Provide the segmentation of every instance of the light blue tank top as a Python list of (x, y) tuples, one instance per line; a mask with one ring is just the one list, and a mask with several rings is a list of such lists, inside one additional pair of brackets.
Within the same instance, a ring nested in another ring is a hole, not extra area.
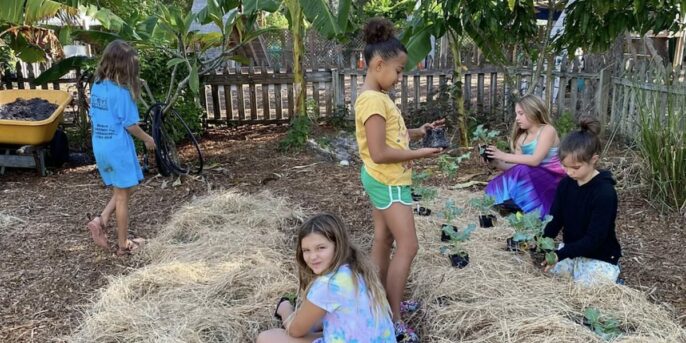
[[(521, 150), (524, 155), (533, 155), (536, 149), (538, 138), (539, 138), (544, 126), (539, 129), (539, 130), (535, 139), (528, 143), (521, 145)], [(552, 146), (549, 151), (542, 161), (542, 163), (551, 161), (557, 155), (558, 151), (558, 146)]]

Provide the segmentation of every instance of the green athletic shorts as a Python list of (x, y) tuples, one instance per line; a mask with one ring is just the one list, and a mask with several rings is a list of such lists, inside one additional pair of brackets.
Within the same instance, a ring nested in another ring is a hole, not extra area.
[(394, 202), (399, 202), (405, 205), (412, 205), (411, 189), (409, 185), (401, 186), (392, 186), (386, 185), (373, 178), (366, 170), (364, 166), (361, 169), (361, 180), (364, 190), (368, 195), (374, 207), (380, 210), (388, 209)]

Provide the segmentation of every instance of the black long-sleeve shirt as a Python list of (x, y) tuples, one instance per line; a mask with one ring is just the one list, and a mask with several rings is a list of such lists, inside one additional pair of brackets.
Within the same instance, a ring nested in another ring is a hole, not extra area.
[(616, 264), (621, 256), (621, 249), (616, 236), (615, 227), (618, 200), (614, 186), (615, 182), (609, 171), (599, 171), (601, 172), (584, 185), (579, 186), (577, 181), (569, 177), (563, 178), (559, 183), (551, 210), (552, 220), (546, 227), (544, 231), (544, 237), (555, 238), (562, 229), (564, 246), (556, 251), (559, 260), (561, 261), (567, 258), (586, 257)]

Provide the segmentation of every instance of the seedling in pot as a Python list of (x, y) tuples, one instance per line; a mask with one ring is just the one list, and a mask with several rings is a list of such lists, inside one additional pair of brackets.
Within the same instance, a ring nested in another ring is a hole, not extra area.
[[(427, 171), (419, 173), (413, 173), (412, 179), (414, 192), (413, 196), (413, 200), (417, 199), (425, 201), (429, 201), (435, 198), (437, 194), (437, 189), (433, 187), (426, 187), (422, 185), (424, 181), (428, 179), (431, 174)], [(431, 210), (427, 208), (421, 206), (418, 202), (413, 212), (417, 214), (423, 216), (427, 216), (431, 214)]]
[(455, 206), (453, 199), (448, 199), (445, 203), (443, 209), (440, 214), (444, 221), (441, 227), (441, 241), (446, 242), (450, 240), (452, 233), (457, 233), (458, 231), (457, 227), (453, 225), (454, 219), (461, 214), (463, 210)]
[(620, 327), (620, 322), (616, 319), (606, 315), (602, 315), (598, 309), (594, 307), (587, 307), (584, 311), (584, 315), (583, 324), (587, 326), (604, 340), (609, 341), (613, 340), (622, 334), (622, 331)]
[(533, 262), (535, 266), (540, 266), (544, 260), (548, 265), (552, 265), (556, 263), (556, 256), (554, 251), (555, 247), (554, 239), (548, 237), (544, 237), (541, 235), (534, 237), (535, 245), (534, 250), (530, 251)]
[(450, 232), (450, 239), (448, 245), (441, 246), (440, 250), (441, 254), (447, 255), (450, 258), (452, 267), (464, 268), (469, 262), (469, 256), (462, 244), (469, 239), (472, 233), (476, 228), (476, 224), (470, 224), (460, 232)]
[[(542, 235), (546, 225), (552, 220), (552, 216), (547, 215), (541, 220), (539, 210), (524, 214), (522, 212), (518, 212), (507, 217), (508, 224), (516, 231), (511, 239), (512, 242), (518, 244), (518, 247), (522, 250), (531, 249), (536, 249), (538, 242), (543, 242)], [(545, 243), (540, 243), (547, 247), (555, 244), (549, 244), (550, 241), (545, 240)], [(511, 246), (510, 239), (508, 239), (508, 247)], [(550, 249), (554, 248), (553, 245)]]
[(449, 177), (454, 177), (459, 169), (459, 166), (462, 161), (470, 158), (471, 154), (470, 151), (466, 153), (456, 157), (451, 156), (446, 154), (442, 155), (438, 158), (438, 166), (442, 173)]
[(438, 148), (445, 149), (449, 147), (449, 143), (445, 136), (445, 128), (435, 128), (433, 129), (429, 128), (426, 133), (424, 137), (422, 142), (422, 146), (426, 148)]
[(476, 209), (479, 213), (479, 219), (480, 227), (483, 228), (493, 227), (497, 220), (496, 216), (494, 214), (493, 207), (495, 203), (495, 199), (488, 195), (484, 195), (483, 197), (470, 199), (469, 204), (472, 208)]
[(483, 124), (479, 124), (472, 134), (472, 141), (477, 145), (479, 153), (484, 161), (488, 162), (492, 160), (486, 153), (486, 149), (489, 145), (493, 145), (495, 140), (501, 131), (485, 129)]

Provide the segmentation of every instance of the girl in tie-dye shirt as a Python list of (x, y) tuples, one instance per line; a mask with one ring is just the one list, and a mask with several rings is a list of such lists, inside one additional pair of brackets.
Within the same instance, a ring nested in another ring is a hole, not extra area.
[(308, 220), (299, 229), (296, 257), (299, 268), (300, 293), (303, 300), (295, 310), (288, 300), (280, 302), (277, 306), (277, 313), (283, 320), (284, 329), (276, 329), (260, 333), (257, 343), (268, 342), (362, 343), (366, 342), (385, 343), (396, 343), (396, 338), (390, 314), (390, 310), (383, 287), (373, 267), (366, 257), (350, 242), (347, 231), (340, 218), (331, 214), (319, 214)]

